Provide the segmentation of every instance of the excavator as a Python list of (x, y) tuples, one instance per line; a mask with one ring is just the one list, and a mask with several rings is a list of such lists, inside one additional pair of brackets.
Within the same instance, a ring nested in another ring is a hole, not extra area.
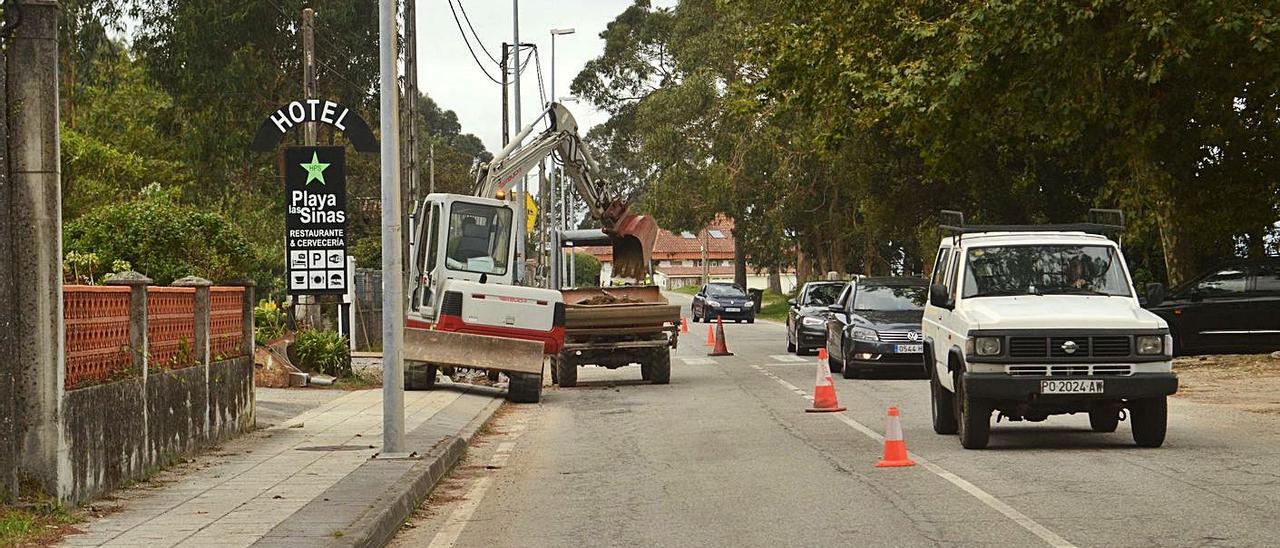
[[(499, 373), (508, 375), (508, 400), (533, 403), (540, 399), (544, 355), (558, 355), (565, 342), (565, 304), (560, 290), (519, 285), (516, 245), (520, 223), (516, 222), (516, 211), (511, 186), (550, 155), (561, 163), (576, 192), (613, 246), (617, 276), (640, 279), (647, 275), (658, 227), (651, 217), (629, 213), (629, 204), (609, 182), (598, 176), (600, 169), (581, 140), (575, 119), (563, 105), (551, 103), (490, 161), (478, 167), (474, 195), (432, 193), (414, 205), (410, 226), (408, 301), (405, 328), (406, 389), (431, 389), (440, 370), (474, 369), (487, 371), (492, 379)], [(526, 144), (525, 140), (543, 123), (547, 127)]]

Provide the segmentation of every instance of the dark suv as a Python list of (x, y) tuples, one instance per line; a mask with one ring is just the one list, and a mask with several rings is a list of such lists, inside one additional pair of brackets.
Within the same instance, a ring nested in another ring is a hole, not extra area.
[(828, 361), (833, 372), (843, 372), (844, 378), (855, 378), (860, 372), (889, 368), (903, 369), (918, 373), (923, 354), (923, 338), (921, 330), (923, 308), (928, 296), (928, 286), (925, 279), (901, 277), (866, 277), (851, 281), (847, 296), (829, 308), (831, 313), (827, 322), (827, 339)]
[(703, 286), (693, 299), (691, 306), (691, 313), (694, 322), (703, 321), (715, 321), (717, 317), (726, 320), (744, 321), (754, 324), (755, 314), (754, 302), (744, 291), (732, 284), (712, 283)]
[(1166, 298), (1162, 287), (1155, 283), (1149, 288), (1146, 307), (1167, 321), (1174, 343), (1174, 353), (1178, 355), (1265, 352), (1280, 350), (1280, 257), (1268, 257), (1262, 259), (1231, 261), (1169, 291)]

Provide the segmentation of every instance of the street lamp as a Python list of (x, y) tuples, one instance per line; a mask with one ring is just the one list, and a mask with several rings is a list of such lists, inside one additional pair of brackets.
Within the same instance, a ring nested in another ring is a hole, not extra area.
[[(568, 228), (566, 212), (570, 195), (558, 175), (558, 171), (553, 163), (551, 173), (552, 180), (551, 184), (553, 190), (559, 189), (559, 214), (558, 225), (562, 230)], [(556, 72), (555, 68), (556, 36), (561, 35), (567, 35), (575, 33), (575, 28), (550, 29), (551, 43), (550, 96), (555, 101), (555, 84)], [(572, 284), (574, 273), (574, 262), (571, 254), (567, 258), (567, 265), (560, 264), (552, 265), (556, 270), (557, 275), (549, 278), (559, 278), (563, 284), (567, 277), (569, 284)], [(566, 256), (563, 249), (556, 249), (555, 253), (560, 259), (559, 263), (566, 263)], [(560, 289), (558, 286), (552, 289)]]

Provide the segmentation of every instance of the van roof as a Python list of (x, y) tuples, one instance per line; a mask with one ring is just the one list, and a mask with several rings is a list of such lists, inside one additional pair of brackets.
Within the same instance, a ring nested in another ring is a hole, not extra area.
[(1013, 232), (1001, 231), (970, 233), (959, 236), (946, 236), (941, 239), (940, 246), (955, 246), (958, 237), (958, 245), (965, 248), (982, 246), (1007, 245), (1061, 244), (1117, 245), (1105, 236), (1078, 231), (1025, 231)]

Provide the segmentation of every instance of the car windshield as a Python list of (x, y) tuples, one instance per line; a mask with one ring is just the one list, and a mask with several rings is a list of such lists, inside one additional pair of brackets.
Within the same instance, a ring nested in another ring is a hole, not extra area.
[(736, 287), (724, 285), (708, 285), (706, 291), (706, 295), (712, 297), (721, 297), (725, 298), (730, 297), (745, 297), (745, 293), (744, 293)]
[(841, 293), (843, 288), (843, 284), (821, 284), (812, 286), (809, 290), (803, 305), (808, 306), (826, 306), (834, 303)]
[(864, 285), (857, 288), (854, 299), (854, 309), (866, 311), (906, 311), (921, 310), (926, 302), (927, 292), (925, 286), (883, 285)]
[(1035, 245), (1031, 246), (979, 247), (968, 250), (963, 297), (1005, 296), (1062, 294), (1085, 295), (1128, 296), (1132, 294), (1121, 261), (1114, 247), (1099, 245)]

